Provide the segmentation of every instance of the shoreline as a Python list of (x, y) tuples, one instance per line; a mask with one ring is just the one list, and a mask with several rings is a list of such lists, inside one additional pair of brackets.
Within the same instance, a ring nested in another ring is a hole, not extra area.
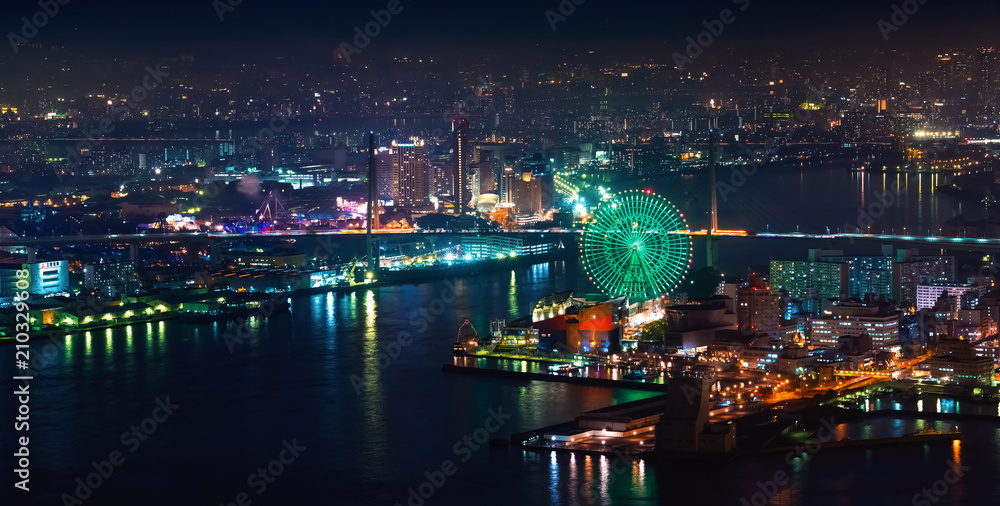
[[(446, 267), (439, 269), (421, 269), (420, 271), (398, 272), (397, 279), (360, 284), (352, 286), (330, 286), (307, 288), (281, 293), (276, 298), (304, 297), (328, 293), (349, 293), (360, 290), (429, 282), (441, 279), (443, 274), (453, 273), (453, 277), (474, 276), (484, 272), (493, 272), (555, 261), (573, 256), (571, 247), (566, 249), (542, 254), (504, 259), (492, 259), (467, 265)], [(183, 319), (183, 314), (176, 313), (160, 318), (153, 318), (93, 326), (85, 328), (43, 329), (29, 331), (29, 342), (33, 340), (82, 334), (88, 332), (105, 330), (141, 324)], [(16, 342), (15, 335), (0, 337), (0, 345), (7, 342)], [(237, 315), (232, 318), (220, 319), (215, 322), (226, 323), (235, 319)]]

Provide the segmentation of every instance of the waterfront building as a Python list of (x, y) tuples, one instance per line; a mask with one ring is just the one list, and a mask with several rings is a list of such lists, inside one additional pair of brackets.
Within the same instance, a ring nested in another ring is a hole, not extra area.
[(966, 339), (943, 339), (939, 341), (937, 354), (926, 363), (926, 367), (932, 377), (946, 384), (955, 384), (966, 387), (987, 386), (991, 387), (995, 385), (995, 373), (996, 365), (993, 359), (978, 356), (973, 342)]
[(532, 317), (534, 321), (539, 321), (557, 316), (564, 315), (569, 308), (574, 306), (573, 291), (569, 290), (560, 292), (544, 297), (537, 302), (532, 313)]
[[(31, 263), (9, 260), (0, 263), (0, 307), (8, 306), (14, 303), (15, 294), (27, 291), (32, 297), (62, 295), (69, 295), (69, 281), (68, 260), (63, 260), (36, 262)], [(17, 286), (19, 279), (16, 274), (18, 270), (28, 270), (28, 288), (24, 291)]]
[(276, 269), (299, 268), (304, 267), (306, 263), (304, 254), (296, 252), (256, 249), (253, 250), (248, 249), (244, 250), (233, 250), (225, 252), (220, 255), (220, 260), (224, 263), (228, 263), (234, 266), (244, 268), (272, 268)]
[(530, 326), (538, 332), (539, 348), (547, 351), (563, 349), (573, 353), (614, 353), (619, 352), (624, 331), (623, 325), (628, 316), (628, 306), (626, 296), (597, 303), (576, 300), (566, 307), (565, 313), (535, 322)]

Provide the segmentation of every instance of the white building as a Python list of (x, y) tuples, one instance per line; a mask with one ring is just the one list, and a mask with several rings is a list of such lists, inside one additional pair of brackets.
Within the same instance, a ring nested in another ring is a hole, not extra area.
[(943, 293), (947, 291), (949, 296), (955, 297), (957, 301), (961, 301), (962, 295), (971, 290), (978, 290), (979, 287), (966, 284), (944, 283), (933, 283), (929, 284), (917, 284), (917, 300), (916, 309), (933, 308)]
[(881, 313), (878, 306), (855, 302), (842, 302), (834, 305), (829, 315), (825, 315), (812, 320), (811, 345), (822, 347), (838, 347), (838, 338), (842, 336), (866, 334), (871, 337), (873, 349), (882, 350), (899, 343), (899, 316), (895, 313)]
[(0, 263), (0, 305), (10, 305), (14, 300), (14, 294), (23, 291), (17, 287), (18, 279), (15, 274), (19, 270), (28, 270), (29, 275), (27, 292), (33, 297), (42, 296), (69, 295), (68, 261), (64, 260), (55, 261), (30, 263), (24, 262), (14, 262)]

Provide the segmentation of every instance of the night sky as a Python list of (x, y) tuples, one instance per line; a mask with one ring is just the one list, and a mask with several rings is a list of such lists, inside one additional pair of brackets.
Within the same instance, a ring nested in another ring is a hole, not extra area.
[[(559, 0), (488, 2), (422, 1), (401, 0), (403, 9), (378, 36), (371, 53), (417, 52), (428, 50), (447, 55), (468, 56), (482, 51), (516, 53), (535, 49), (592, 48), (629, 59), (629, 55), (661, 55), (684, 49), (685, 39), (703, 30), (702, 21), (716, 19), (723, 9), (733, 9), (736, 19), (719, 38), (722, 45), (762, 53), (840, 49), (934, 49), (944, 45), (993, 45), (998, 37), (995, 22), (1000, 12), (998, 2), (928, 0), (885, 42), (877, 25), (879, 19), (889, 20), (897, 0), (851, 0), (832, 2), (756, 0), (713, 0), (705, 2), (613, 2), (606, 0), (585, 0), (553, 30), (544, 11), (559, 12)], [(223, 1), (154, 2), (71, 0), (32, 40), (45, 45), (64, 45), (86, 52), (120, 53), (157, 52), (228, 56), (268, 52), (326, 53), (339, 43), (352, 41), (355, 28), (372, 20), (368, 11), (385, 9), (387, 0), (306, 2), (302, 1), (246, 0), (226, 11), (221, 22), (215, 5), (228, 5)], [(0, 26), (6, 31), (20, 31), (20, 16), (32, 16), (39, 9), (36, 1), (21, 0), (6, 3)], [(3, 58), (17, 57), (5, 51)], [(745, 12), (738, 9), (749, 2)]]

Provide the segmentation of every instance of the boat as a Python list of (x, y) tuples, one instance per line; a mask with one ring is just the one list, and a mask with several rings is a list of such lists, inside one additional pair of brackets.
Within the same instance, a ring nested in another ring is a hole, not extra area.
[(578, 371), (579, 369), (578, 367), (572, 364), (561, 364), (557, 365), (549, 366), (548, 370), (557, 374), (570, 373)]
[[(478, 345), (478, 334), (474, 327), (468, 319), (466, 319), (462, 326), (460, 326), (456, 340), (453, 345), (453, 356), (466, 356), (471, 349), (475, 349)], [(471, 331), (466, 331), (463, 335), (463, 330), (467, 325)]]

